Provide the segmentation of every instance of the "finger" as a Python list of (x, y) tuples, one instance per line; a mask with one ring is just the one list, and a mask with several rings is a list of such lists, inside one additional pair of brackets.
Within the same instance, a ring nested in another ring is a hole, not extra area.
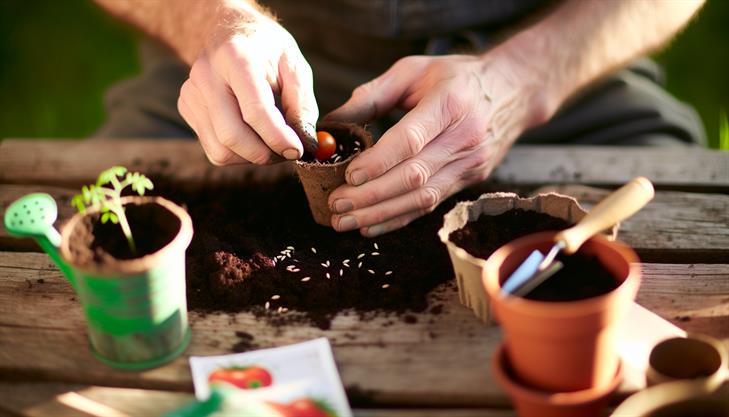
[(303, 153), (303, 148), (300, 140), (291, 127), (286, 124), (283, 116), (276, 106), (272, 89), (264, 77), (250, 72), (234, 72), (231, 76), (230, 85), (237, 100), (243, 119), (262, 139), (265, 144), (276, 153), (288, 159), (298, 159)]
[(401, 162), (418, 154), (429, 143), (444, 131), (450, 125), (450, 120), (444, 120), (444, 115), (440, 110), (438, 94), (429, 94), (396, 124), (386, 132), (373, 147), (365, 151), (351, 162), (346, 171), (347, 182), (352, 185), (360, 185), (380, 176)]
[(387, 72), (372, 80), (355, 88), (347, 102), (324, 117), (326, 121), (338, 121), (358, 123), (362, 123), (370, 121), (385, 115), (401, 101), (407, 90), (408, 84), (400, 73), (398, 67), (392, 66)]
[[(366, 233), (374, 235), (384, 233), (383, 228), (390, 225), (389, 221), (408, 213), (416, 213), (420, 216), (430, 212), (436, 208), (439, 203), (461, 188), (463, 184), (459, 178), (464, 169), (471, 162), (467, 160), (459, 160), (447, 165), (437, 173), (423, 186), (399, 196), (381, 202), (372, 206), (350, 212), (343, 215), (333, 215), (332, 224), (337, 231), (343, 231), (366, 228)], [(387, 224), (381, 228), (377, 226), (382, 224)]]
[(222, 145), (217, 141), (212, 124), (209, 118), (207, 109), (202, 104), (202, 98), (189, 88), (187, 80), (183, 85), (178, 103), (178, 109), (180, 113), (196, 132), (200, 143), (208, 158), (213, 165), (220, 166), (234, 164), (245, 164), (249, 162)]
[(329, 206), (333, 213), (341, 213), (370, 206), (385, 200), (392, 198), (423, 186), (428, 182), (432, 175), (454, 159), (454, 154), (449, 146), (443, 144), (452, 138), (447, 135), (441, 135), (439, 138), (427, 145), (421, 153), (404, 161), (381, 176), (359, 186), (343, 185), (332, 192), (329, 198)]
[(281, 91), (281, 101), (286, 120), (305, 124), (311, 126), (315, 126), (318, 119), (319, 113), (313, 87), (313, 77), (311, 69), (309, 65), (298, 50), (292, 49), (283, 55), (279, 64), (279, 68)]

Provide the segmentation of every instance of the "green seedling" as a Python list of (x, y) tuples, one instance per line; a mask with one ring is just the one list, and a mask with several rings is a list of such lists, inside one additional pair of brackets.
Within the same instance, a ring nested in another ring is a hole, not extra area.
[(128, 187), (141, 196), (145, 194), (145, 190), (153, 190), (153, 184), (150, 179), (139, 173), (128, 172), (127, 168), (120, 166), (115, 166), (102, 172), (99, 176), (95, 185), (82, 186), (82, 193), (74, 196), (71, 202), (82, 214), (89, 208), (98, 209), (101, 215), (100, 220), (104, 224), (108, 222), (119, 224), (127, 240), (130, 250), (136, 254), (136, 247), (121, 199), (123, 190)]

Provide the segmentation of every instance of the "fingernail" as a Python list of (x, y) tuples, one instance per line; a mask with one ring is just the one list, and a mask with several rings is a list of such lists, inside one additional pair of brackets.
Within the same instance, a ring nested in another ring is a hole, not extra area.
[(359, 170), (355, 170), (350, 173), (350, 181), (352, 185), (357, 186), (363, 184), (368, 181), (368, 177), (367, 173), (363, 170), (361, 169), (357, 169)]
[(333, 208), (333, 212), (340, 214), (343, 213), (353, 210), (353, 205), (351, 201), (346, 199), (338, 199), (333, 202), (332, 206)]
[(289, 148), (289, 149), (284, 150), (282, 154), (288, 160), (295, 160), (299, 159), (300, 155), (299, 151), (297, 149), (293, 148)]
[(386, 232), (385, 228), (384, 226), (380, 224), (381, 225), (376, 225), (372, 226), (367, 229), (367, 236), (372, 237), (378, 236)]
[(358, 224), (356, 219), (355, 217), (351, 215), (347, 215), (340, 218), (338, 225), (338, 229), (342, 231), (346, 231), (351, 230), (358, 228)]

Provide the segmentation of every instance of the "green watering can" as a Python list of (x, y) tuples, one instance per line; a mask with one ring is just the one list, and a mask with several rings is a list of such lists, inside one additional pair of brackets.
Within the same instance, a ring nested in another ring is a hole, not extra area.
[(95, 214), (93, 209), (84, 214), (76, 214), (68, 223), (62, 236), (53, 226), (57, 216), (57, 206), (50, 194), (34, 193), (22, 197), (9, 206), (4, 217), (4, 227), (11, 235), (33, 238), (52, 259), (70, 282), (80, 299), (88, 324), (88, 332), (91, 350), (99, 360), (115, 368), (134, 370), (156, 367), (177, 357), (186, 349), (191, 337), (187, 316), (185, 280), (185, 251), (192, 238), (192, 222), (186, 211), (173, 203), (159, 197), (123, 197), (124, 204), (159, 204), (180, 220), (180, 228), (175, 238), (158, 252), (138, 258), (120, 261), (114, 270), (100, 270), (93, 267), (75, 265), (68, 244), (70, 234), (85, 216)]

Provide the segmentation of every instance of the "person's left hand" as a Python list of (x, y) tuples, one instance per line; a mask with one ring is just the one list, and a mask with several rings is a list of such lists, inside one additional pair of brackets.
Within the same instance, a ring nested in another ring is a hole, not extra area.
[(331, 193), (328, 203), (333, 212), (332, 225), (338, 231), (359, 229), (364, 236), (372, 237), (403, 227), (413, 220), (431, 211), (446, 198), (468, 186), (485, 179), (505, 154), (515, 139), (523, 130), (545, 118), (540, 107), (533, 104), (540, 91), (538, 83), (518, 72), (516, 62), (508, 58), (490, 58), (488, 54), (479, 57), (458, 55), (436, 57), (414, 56), (401, 59), (381, 76), (357, 88), (345, 104), (328, 115), (326, 119), (353, 122), (369, 121), (382, 116), (394, 108), (408, 110), (407, 114), (383, 135), (376, 145), (365, 151), (351, 162), (346, 173), (347, 183)]

